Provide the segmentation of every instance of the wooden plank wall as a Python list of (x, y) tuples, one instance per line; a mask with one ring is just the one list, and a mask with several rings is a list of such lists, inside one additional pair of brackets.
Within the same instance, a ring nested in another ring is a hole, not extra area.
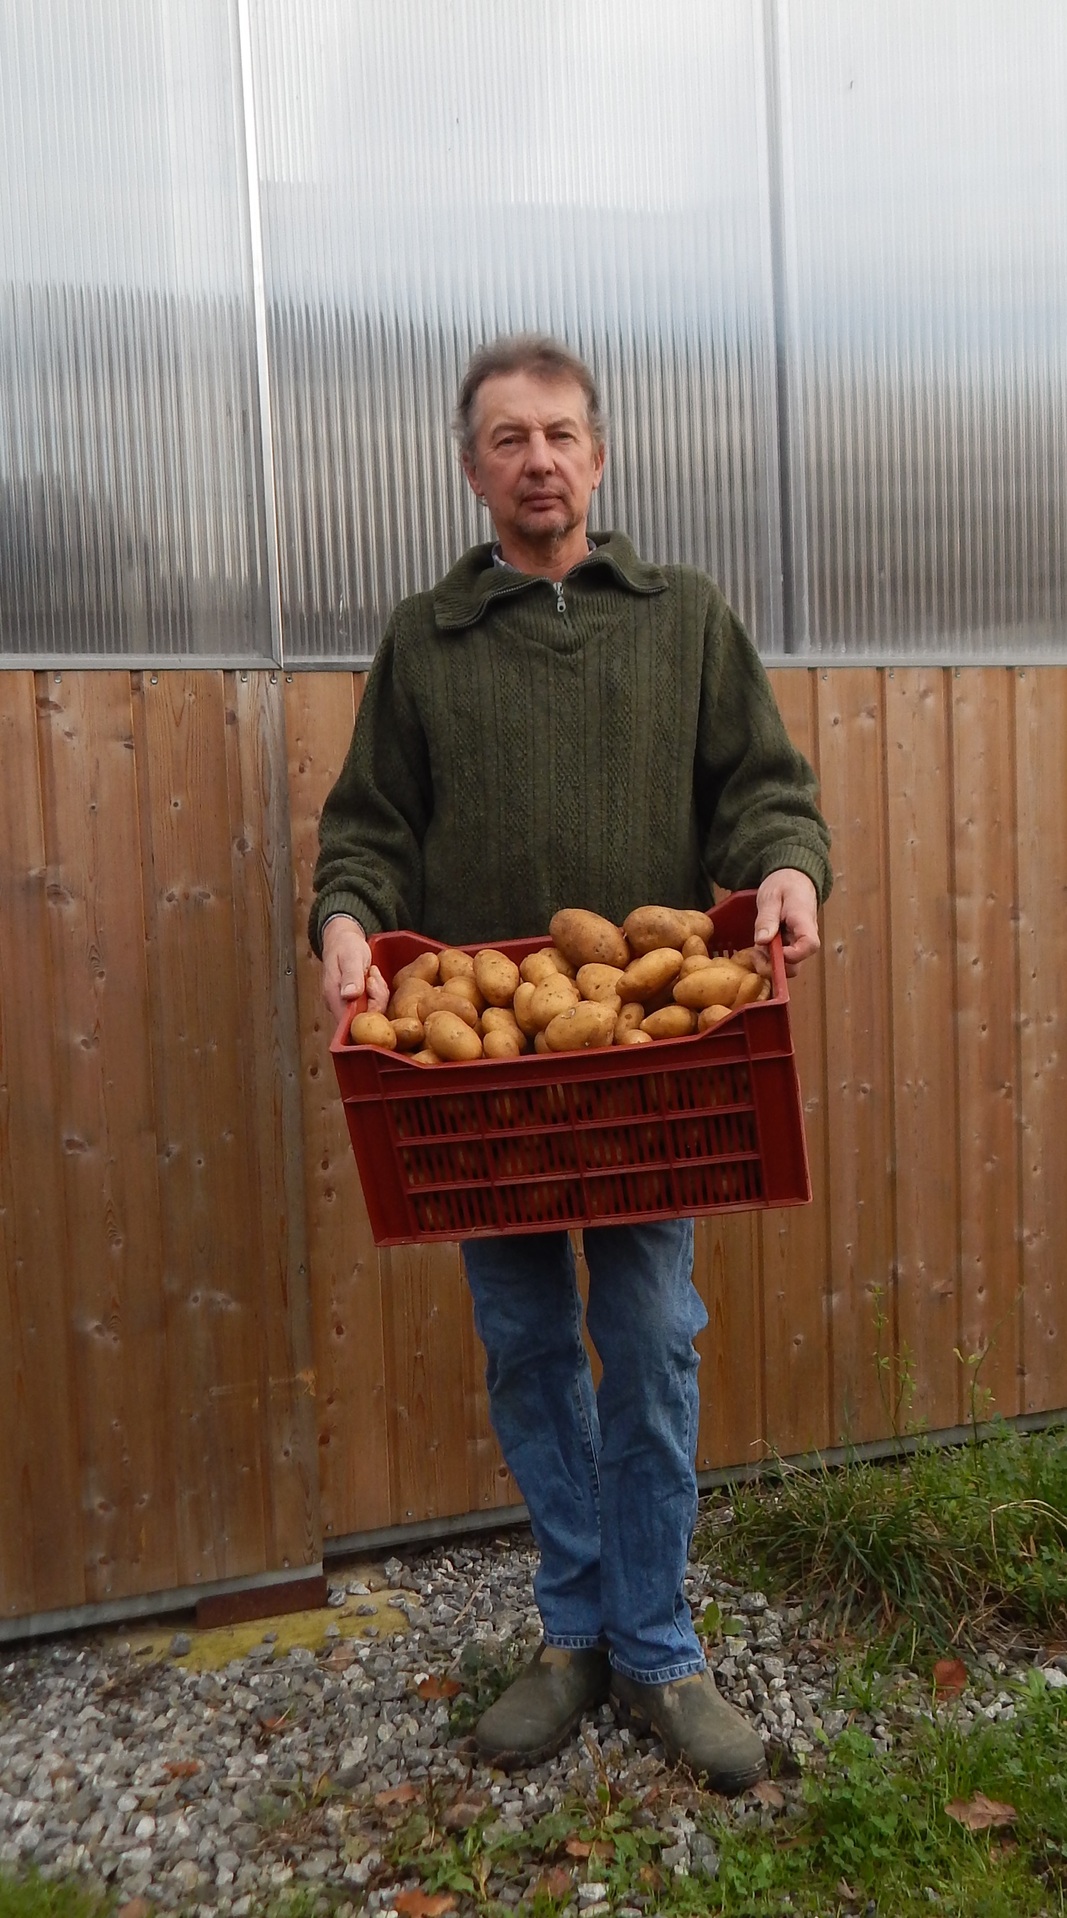
[[(363, 682), (355, 675), (201, 672), (0, 675), (0, 1372), (0, 1621), (315, 1563), (330, 1541), (502, 1511), (517, 1499), (490, 1434), (478, 1348), (455, 1247), (377, 1252), (367, 1226), (327, 1050), (328, 1034), (305, 930), (319, 809), (346, 749)], [(1067, 1407), (1061, 1250), (1067, 1231), (1067, 1067), (1059, 995), (1067, 898), (1067, 669), (792, 669), (773, 676), (792, 733), (816, 764), (834, 837), (835, 890), (825, 915), (824, 957), (795, 983), (794, 1017), (816, 1201), (806, 1209), (701, 1223), (697, 1278), (708, 1305), (699, 1465), (709, 1469), (966, 1421), (974, 1387), (1008, 1416)]]
[(301, 1154), (284, 709), (276, 681), (249, 673), (9, 672), (0, 675), (0, 736), (5, 774), (0, 802), (0, 1615), (19, 1618), (317, 1563), (321, 1559)]
[[(965, 1423), (974, 1404), (1009, 1415), (1067, 1408), (1064, 1289), (1058, 1263), (1067, 1228), (1067, 1072), (1059, 998), (1067, 919), (1067, 670), (979, 668), (781, 669), (772, 676), (790, 731), (817, 768), (834, 837), (835, 889), (825, 914), (823, 958), (794, 982), (794, 1021), (816, 1201), (810, 1208), (701, 1223), (696, 1277), (710, 1312), (704, 1339), (699, 1466), (708, 1469)], [(324, 1534), (337, 1539), (384, 1526), (494, 1510), (516, 1496), (493, 1449), (467, 1301), (453, 1250), (373, 1252), (331, 1081), (314, 964), (301, 961), (301, 1034)], [(304, 953), (317, 810), (345, 752), (361, 682), (344, 673), (294, 677), (287, 685), (299, 955)]]

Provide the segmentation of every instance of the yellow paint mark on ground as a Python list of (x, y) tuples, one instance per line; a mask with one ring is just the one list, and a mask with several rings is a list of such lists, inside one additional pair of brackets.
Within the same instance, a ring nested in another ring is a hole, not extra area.
[[(279, 1658), (298, 1645), (318, 1653), (347, 1640), (365, 1638), (371, 1630), (383, 1639), (390, 1633), (408, 1630), (407, 1617), (394, 1605), (395, 1591), (383, 1590), (363, 1596), (349, 1596), (342, 1607), (319, 1608), (276, 1615), (229, 1626), (198, 1630), (194, 1623), (153, 1626), (138, 1631), (118, 1630), (107, 1635), (126, 1643), (136, 1658), (166, 1660), (184, 1669), (203, 1672), (218, 1670), (262, 1645), (267, 1634), (273, 1635), (272, 1654)], [(177, 1632), (186, 1634), (193, 1641), (189, 1653), (174, 1657), (170, 1648)], [(338, 1637), (325, 1635), (329, 1626), (338, 1627)], [(373, 1614), (364, 1609), (373, 1606)]]

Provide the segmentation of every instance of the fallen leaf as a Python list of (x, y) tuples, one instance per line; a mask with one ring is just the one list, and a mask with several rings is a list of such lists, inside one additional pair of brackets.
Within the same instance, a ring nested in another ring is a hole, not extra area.
[(550, 1899), (562, 1899), (568, 1896), (574, 1887), (572, 1873), (564, 1867), (558, 1865), (546, 1869), (530, 1887), (529, 1896), (532, 1901), (540, 1895)]
[(394, 1787), (388, 1788), (375, 1794), (374, 1805), (378, 1808), (411, 1803), (418, 1795), (417, 1787), (408, 1780)]
[(258, 1722), (262, 1731), (272, 1736), (285, 1728), (289, 1718), (289, 1711), (279, 1715), (269, 1716), (260, 1716)]
[(117, 1909), (116, 1918), (151, 1918), (153, 1907), (146, 1898), (139, 1896), (126, 1902)]
[(347, 1669), (355, 1662), (356, 1654), (349, 1645), (336, 1645), (322, 1660), (323, 1667), (328, 1670), (335, 1671), (342, 1671)]
[(572, 1836), (565, 1842), (564, 1849), (567, 1854), (577, 1859), (585, 1859), (590, 1858), (608, 1860), (615, 1856), (615, 1846), (610, 1840), (585, 1841)]
[(418, 1695), (424, 1699), (444, 1699), (454, 1697), (464, 1688), (458, 1679), (431, 1674), (420, 1682), (415, 1688)]
[(850, 1886), (844, 1877), (838, 1883), (836, 1889), (837, 1895), (849, 1901), (856, 1901), (860, 1894)]
[(487, 1796), (475, 1794), (458, 1799), (445, 1809), (442, 1815), (441, 1822), (445, 1829), (458, 1831), (470, 1829), (477, 1821), (484, 1811), (488, 1802)]
[(935, 1698), (943, 1700), (960, 1696), (966, 1688), (968, 1680), (967, 1668), (959, 1658), (946, 1658), (936, 1661), (933, 1672)]
[(945, 1806), (946, 1814), (970, 1830), (976, 1831), (1013, 1825), (1017, 1815), (1012, 1805), (991, 1800), (978, 1791), (969, 1801), (953, 1800)]
[(782, 1808), (785, 1804), (785, 1795), (778, 1786), (769, 1779), (762, 1779), (752, 1787), (752, 1795), (768, 1808), (776, 1810)]
[(398, 1893), (391, 1900), (393, 1907), (410, 1918), (442, 1918), (442, 1914), (455, 1910), (457, 1901), (452, 1893), (442, 1893), (429, 1895), (416, 1888)]
[(173, 1779), (189, 1778), (197, 1774), (201, 1767), (199, 1761), (191, 1760), (167, 1761), (164, 1766), (165, 1771)]

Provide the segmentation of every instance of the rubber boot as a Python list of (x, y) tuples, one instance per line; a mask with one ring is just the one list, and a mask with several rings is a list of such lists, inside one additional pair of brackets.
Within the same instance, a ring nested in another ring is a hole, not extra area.
[(486, 1763), (501, 1769), (535, 1764), (558, 1752), (586, 1710), (603, 1703), (608, 1694), (610, 1671), (607, 1653), (599, 1650), (567, 1650), (542, 1644), (528, 1666), (480, 1718), (474, 1731), (479, 1751)]
[(713, 1790), (729, 1796), (747, 1789), (766, 1774), (766, 1759), (762, 1740), (746, 1719), (720, 1696), (710, 1672), (705, 1670), (666, 1684), (641, 1684), (614, 1671), (611, 1675), (611, 1699), (622, 1722), (657, 1735), (671, 1758), (686, 1765)]

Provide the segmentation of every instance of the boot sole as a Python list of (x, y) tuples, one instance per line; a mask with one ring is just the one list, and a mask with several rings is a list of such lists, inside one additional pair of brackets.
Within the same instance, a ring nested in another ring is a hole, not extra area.
[(724, 1796), (738, 1795), (757, 1783), (767, 1775), (766, 1759), (743, 1770), (713, 1773), (706, 1770), (698, 1770), (677, 1744), (656, 1722), (653, 1716), (643, 1712), (612, 1692), (610, 1701), (619, 1723), (643, 1734), (651, 1734), (658, 1738), (672, 1762), (685, 1764), (697, 1778), (704, 1780), (711, 1789)]

